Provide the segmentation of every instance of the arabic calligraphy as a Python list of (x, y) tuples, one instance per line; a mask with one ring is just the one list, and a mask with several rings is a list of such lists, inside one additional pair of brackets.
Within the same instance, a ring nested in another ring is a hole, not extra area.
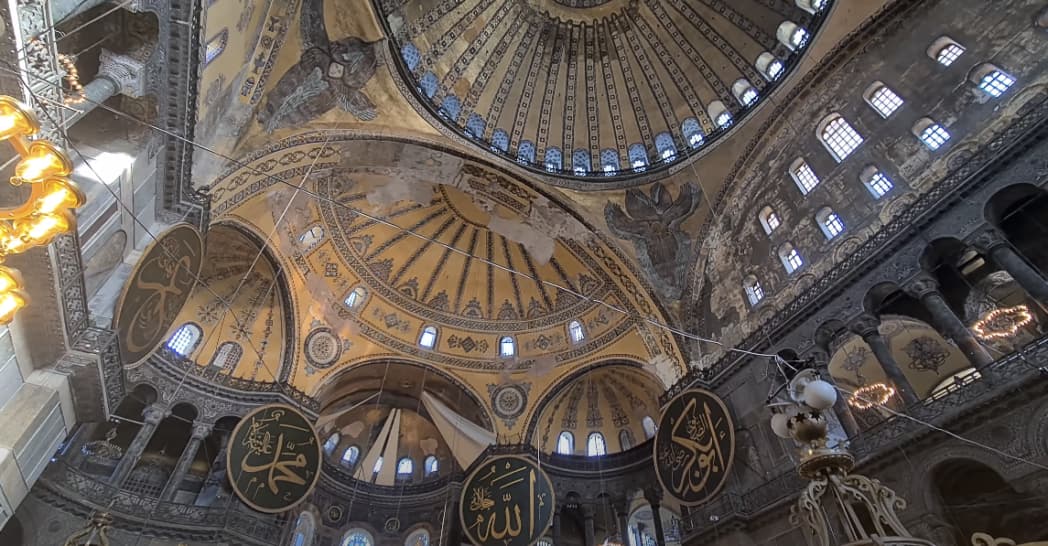
[(665, 490), (679, 501), (686, 504), (699, 504), (708, 501), (720, 491), (728, 477), (735, 451), (734, 424), (723, 401), (713, 393), (702, 389), (693, 389), (680, 394), (668, 404), (660, 419), (659, 428), (654, 441), (656, 472)]
[(242, 420), (232, 434), (227, 452), (227, 470), (232, 487), (245, 503), (257, 510), (270, 513), (284, 511), (294, 506), (311, 493), (318, 477), (321, 460), (321, 449), (317, 435), (305, 416), (290, 406), (275, 404), (258, 408)]
[(172, 228), (158, 239), (144, 254), (122, 296), (115, 322), (120, 338), (122, 355), (125, 363), (134, 363), (148, 356), (163, 340), (164, 336), (191, 293), (203, 261), (203, 242), (196, 228), (187, 224), (181, 224)]
[(551, 524), (554, 510), (554, 499), (552, 485), (547, 475), (529, 460), (522, 457), (504, 456), (485, 461), (469, 478), (464, 486), (460, 505), (463, 528), (473, 543), (479, 546), (495, 545), (504, 546), (532, 546)]

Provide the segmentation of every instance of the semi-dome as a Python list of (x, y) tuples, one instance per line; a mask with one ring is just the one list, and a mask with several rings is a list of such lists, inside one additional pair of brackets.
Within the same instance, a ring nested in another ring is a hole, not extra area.
[(796, 63), (831, 2), (826, 0), (654, 1), (624, 0), (513, 0), (452, 2), (435, 0), (412, 0), (404, 2), (376, 2), (400, 59), (400, 66), (418, 99), (449, 128), (485, 149), (557, 178), (582, 178), (607, 184), (672, 164), (703, 150), (747, 114)]

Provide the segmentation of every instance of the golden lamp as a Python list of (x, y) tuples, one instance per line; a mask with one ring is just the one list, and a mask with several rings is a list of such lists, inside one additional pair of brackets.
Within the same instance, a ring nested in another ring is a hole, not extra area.
[[(0, 141), (7, 141), (21, 157), (9, 181), (13, 186), (29, 185), (29, 200), (15, 206), (0, 206), (0, 264), (10, 255), (24, 252), (31, 248), (49, 244), (59, 234), (71, 232), (76, 226), (75, 209), (83, 205), (86, 197), (73, 181), (68, 178), (73, 169), (72, 163), (63, 151), (53, 143), (43, 139), (29, 140), (30, 136), (40, 133), (40, 126), (34, 112), (10, 96), (0, 96)], [(29, 297), (23, 290), (22, 277), (16, 269), (0, 266), (0, 325), (12, 322), (16, 312), (29, 303)]]

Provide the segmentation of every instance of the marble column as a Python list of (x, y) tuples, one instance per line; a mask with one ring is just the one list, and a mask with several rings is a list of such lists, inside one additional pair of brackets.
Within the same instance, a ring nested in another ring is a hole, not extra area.
[(869, 347), (880, 365), (889, 381), (895, 386), (907, 407), (919, 401), (916, 392), (893, 357), (887, 340), (880, 334), (878, 328), (880, 321), (878, 317), (868, 314), (862, 314), (848, 326), (852, 331), (862, 337)]
[(1029, 296), (1043, 305), (1048, 305), (1048, 280), (1015, 251), (1005, 238), (997, 229), (987, 228), (975, 234), (967, 240), (969, 244), (985, 256), (990, 257), (997, 265), (1010, 274)]
[[(847, 395), (838, 391), (838, 395), (833, 407), (834, 412), (848, 437), (851, 438), (856, 436), (862, 431), (847, 402)], [(829, 347), (832, 341), (828, 340), (823, 343), (816, 339), (816, 348), (812, 354), (816, 359), (822, 379), (837, 388), (836, 382), (828, 370), (830, 355)]]
[(153, 404), (143, 409), (143, 423), (124, 455), (115, 468), (110, 478), (112, 484), (119, 488), (136, 465), (156, 430), (158, 425), (170, 412), (166, 406), (159, 404)]
[(553, 516), (553, 527), (552, 531), (553, 535), (553, 546), (561, 546), (561, 522), (560, 505), (559, 503), (555, 506), (555, 510)]
[(588, 504), (585, 504), (580, 506), (583, 515), (584, 523), (585, 546), (595, 546), (594, 514), (594, 510), (592, 506)]
[(219, 447), (217, 455), (213, 461), (207, 477), (194, 503), (198, 506), (210, 506), (217, 501), (224, 499), (229, 492), (227, 488), (226, 465), (226, 454), (230, 433), (226, 431), (216, 430)]
[(655, 538), (658, 546), (666, 546), (666, 542), (660, 508), (661, 504), (662, 492), (659, 490), (650, 489), (645, 491), (645, 497), (651, 508), (653, 523), (655, 530)]
[(628, 522), (629, 518), (629, 504), (627, 500), (615, 502), (613, 507), (615, 511), (620, 539), (621, 544), (624, 546), (629, 546), (630, 543), (629, 528)]
[(939, 289), (939, 284), (935, 279), (926, 274), (920, 274), (905, 286), (906, 293), (919, 300), (931, 315), (935, 327), (939, 333), (951, 340), (957, 345), (975, 368), (982, 370), (992, 364), (994, 360), (974, 335), (948, 305)]
[(202, 441), (210, 435), (213, 425), (209, 423), (194, 422), (192, 429), (192, 433), (190, 439), (179, 458), (171, 475), (160, 497), (161, 501), (169, 501), (173, 500), (187, 472), (194, 461)]

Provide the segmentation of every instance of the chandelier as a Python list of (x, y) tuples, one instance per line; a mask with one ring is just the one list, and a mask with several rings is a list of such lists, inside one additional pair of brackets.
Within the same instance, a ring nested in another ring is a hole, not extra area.
[(1019, 305), (1014, 307), (994, 309), (979, 320), (971, 327), (977, 336), (984, 340), (991, 340), (1007, 338), (1013, 336), (1022, 328), (1028, 325), (1033, 321), (1034, 317), (1026, 305)]
[(847, 403), (858, 410), (864, 410), (884, 405), (896, 394), (895, 388), (884, 383), (875, 383), (861, 387), (854, 391)]
[[(7, 141), (20, 156), (9, 181), (12, 186), (28, 185), (30, 190), (29, 198), (23, 203), (12, 207), (0, 207), (0, 264), (4, 263), (10, 255), (23, 253), (32, 248), (49, 244), (58, 235), (75, 229), (75, 215), (72, 211), (84, 203), (85, 197), (75, 183), (67, 177), (72, 173), (72, 163), (59, 147), (44, 139), (31, 140), (27, 137), (40, 132), (40, 125), (34, 113), (27, 107), (15, 99), (7, 96), (0, 96), (0, 141)], [(0, 324), (11, 323), (16, 312), (28, 303), (28, 296), (23, 290), (22, 278), (18, 270), (0, 265)]]

